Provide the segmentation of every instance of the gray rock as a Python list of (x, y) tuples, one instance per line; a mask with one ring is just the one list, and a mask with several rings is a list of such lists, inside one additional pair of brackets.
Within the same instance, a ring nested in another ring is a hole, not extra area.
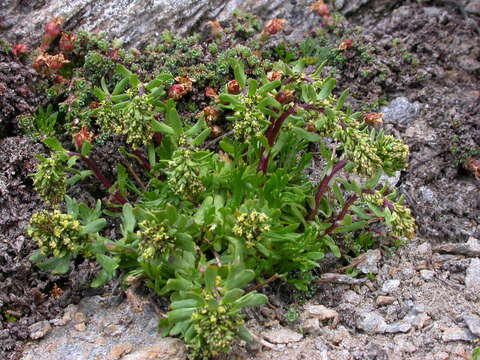
[(30, 45), (39, 43), (43, 34), (44, 25), (54, 17), (64, 17), (64, 28), (68, 31), (86, 30), (104, 32), (110, 37), (123, 40), (126, 45), (138, 47), (145, 44), (157, 42), (162, 31), (171, 30), (180, 35), (184, 35), (193, 31), (201, 31), (207, 20), (217, 20), (221, 21), (229, 18), (235, 9), (255, 13), (265, 20), (276, 18), (285, 18), (291, 26), (291, 32), (288, 36), (299, 38), (311, 25), (318, 17), (308, 8), (312, 1), (306, 0), (301, 0), (294, 2), (279, 0), (145, 0), (141, 1), (127, 0), (71, 0), (67, 1), (49, 0), (31, 0), (19, 6), (17, 0), (1, 1), (0, 10), (0, 18), (7, 19), (0, 24), (0, 34), (2, 38), (13, 43), (21, 41)]
[(342, 299), (346, 302), (354, 305), (358, 305), (362, 301), (362, 297), (352, 290), (349, 290), (345, 292)]
[(358, 265), (357, 264), (357, 269), (363, 273), (366, 274), (370, 273), (373, 274), (377, 274), (378, 272), (378, 263), (380, 262), (381, 258), (381, 253), (379, 249), (374, 249), (376, 250), (370, 250), (366, 252), (363, 256), (365, 256), (365, 260)]
[(405, 333), (409, 331), (412, 327), (413, 326), (409, 323), (405, 321), (399, 321), (394, 323), (393, 323), (386, 326), (385, 331), (387, 333)]
[(339, 318), (339, 314), (334, 310), (328, 308), (322, 305), (307, 305), (304, 312), (302, 313), (301, 318), (306, 319), (311, 318), (315, 318), (321, 321), (324, 321), (334, 319), (334, 320)]
[(384, 333), (387, 327), (387, 325), (383, 317), (379, 313), (370, 311), (368, 312), (361, 313), (357, 321), (357, 328), (366, 332), (367, 333)]
[(369, 3), (372, 0), (350, 0), (343, 3), (342, 2), (342, 7), (339, 7), (344, 15), (351, 15), (358, 11), (361, 7)]
[(435, 272), (431, 270), (423, 269), (425, 270), (421, 270), (420, 273), (421, 276), (424, 280), (429, 281), (433, 279), (435, 275)]
[(407, 126), (413, 121), (417, 119), (421, 108), (421, 104), (417, 102), (412, 103), (405, 97), (399, 97), (394, 99), (390, 104), (381, 108), (381, 111), (384, 115), (384, 122), (396, 125)]
[(317, 336), (321, 334), (321, 328), (319, 319), (315, 318), (309, 318), (302, 322), (302, 329), (306, 332), (304, 333), (316, 336)]
[(480, 0), (470, 0), (466, 7), (465, 8), (466, 11), (477, 15), (480, 15)]
[(476, 315), (472, 314), (468, 314), (463, 316), (463, 318), (469, 329), (472, 333), (478, 337), (480, 337), (480, 317)]
[(30, 326), (29, 327), (30, 334), (30, 338), (36, 340), (36, 339), (40, 339), (47, 335), (52, 329), (52, 328), (49, 321), (41, 321), (36, 323), (35, 323)]
[(470, 264), (466, 271), (465, 286), (466, 284), (467, 289), (477, 293), (480, 293), (480, 259), (476, 258), (472, 258), (474, 259), (471, 259)]
[(461, 56), (458, 58), (458, 62), (461, 68), (467, 71), (468, 71), (474, 72), (480, 70), (480, 62), (475, 59), (474, 57), (465, 55), (466, 56)]
[(474, 341), (476, 337), (467, 329), (455, 327), (456, 328), (450, 328), (445, 330), (442, 336), (442, 340), (445, 342), (460, 341)]
[(376, 303), (378, 306), (389, 305), (395, 302), (396, 299), (394, 297), (386, 296), (378, 296), (376, 300)]
[(186, 359), (186, 353), (185, 348), (182, 341), (178, 339), (170, 338), (162, 338), (154, 344), (148, 346), (123, 357), (122, 360), (147, 360), (151, 359), (160, 360), (182, 360)]
[(430, 243), (429, 242), (425, 242), (421, 244), (416, 248), (418, 254), (423, 256), (430, 255), (432, 252), (432, 248)]
[(400, 280), (396, 280), (389, 280), (385, 281), (382, 287), (382, 292), (386, 293), (390, 293), (394, 292), (399, 288), (400, 284)]
[(303, 339), (303, 335), (296, 332), (287, 328), (280, 327), (282, 328), (278, 328), (272, 329), (267, 331), (262, 334), (265, 339), (271, 343), (276, 344), (285, 344), (297, 342), (301, 341)]

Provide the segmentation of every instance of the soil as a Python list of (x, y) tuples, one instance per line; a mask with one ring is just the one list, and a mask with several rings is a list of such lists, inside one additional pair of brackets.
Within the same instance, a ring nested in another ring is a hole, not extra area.
[[(460, 257), (445, 259), (425, 264), (425, 254), (413, 255), (420, 243), (464, 242), (470, 237), (480, 238), (480, 181), (465, 169), (464, 162), (469, 157), (480, 157), (480, 49), (480, 15), (465, 11), (468, 2), (370, 0), (349, 15), (351, 24), (362, 26), (361, 40), (375, 48), (375, 61), (369, 65), (359, 65), (354, 61), (337, 75), (338, 88), (350, 87), (352, 96), (351, 105), (359, 110), (365, 102), (383, 98), (387, 107), (382, 110), (387, 114), (399, 97), (405, 97), (413, 112), (397, 117), (384, 118), (386, 130), (402, 137), (410, 147), (411, 155), (409, 169), (401, 174), (396, 186), (403, 192), (417, 219), (419, 238), (401, 250), (400, 256), (383, 257), (379, 265), (381, 270), (377, 278), (362, 286), (323, 285), (310, 301), (335, 308), (340, 315), (340, 331), (346, 328), (345, 342), (328, 341), (330, 329), (325, 336), (310, 336), (294, 345), (258, 354), (252, 358), (373, 359), (425, 359), (446, 352), (447, 358), (467, 358), (473, 343), (466, 341), (447, 343), (442, 337), (446, 330), (463, 324), (462, 313), (478, 311), (480, 299), (474, 294), (464, 294), (464, 276), (469, 260)], [(35, 166), (34, 154), (42, 153), (42, 146), (28, 138), (20, 136), (14, 117), (44, 102), (35, 74), (26, 66), (0, 51), (0, 235), (0, 359), (18, 359), (30, 334), (29, 326), (42, 320), (55, 319), (66, 306), (94, 293), (88, 286), (96, 269), (88, 262), (74, 264), (71, 272), (64, 276), (53, 276), (38, 270), (28, 259), (34, 248), (32, 241), (24, 236), (24, 229), (32, 213), (42, 209), (42, 204), (32, 190), (29, 174)], [(423, 311), (432, 321), (423, 327), (414, 327), (407, 335), (366, 334), (357, 328), (360, 313), (355, 305), (344, 299), (353, 291), (359, 298), (358, 302), (366, 312), (375, 310), (374, 299), (382, 293), (379, 289), (388, 279), (398, 279), (402, 283), (394, 295), (396, 303), (380, 310), (388, 324), (403, 319), (418, 304), (428, 307)], [(299, 300), (294, 296), (282, 296), (274, 305), (283, 315), (281, 324), (285, 325), (284, 313)], [(434, 269), (433, 281), (422, 279), (419, 270)], [(257, 323), (259, 333), (273, 326), (265, 324), (266, 320)], [(384, 75), (382, 82), (377, 80), (380, 67)], [(407, 52), (397, 51), (399, 42)]]

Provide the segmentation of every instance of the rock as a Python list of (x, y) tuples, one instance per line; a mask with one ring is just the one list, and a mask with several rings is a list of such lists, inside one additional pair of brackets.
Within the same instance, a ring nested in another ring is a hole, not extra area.
[(423, 269), (425, 270), (421, 270), (420, 273), (421, 276), (424, 280), (429, 281), (433, 279), (435, 275), (435, 272), (431, 270)]
[(389, 280), (385, 281), (382, 287), (382, 292), (387, 293), (391, 293), (395, 291), (399, 288), (400, 284), (400, 280)]
[(434, 360), (448, 360), (450, 358), (449, 354), (443, 351), (439, 352), (434, 355)]
[(277, 328), (269, 330), (262, 334), (265, 339), (271, 343), (276, 344), (285, 344), (297, 342), (301, 341), (303, 339), (303, 335), (296, 332), (287, 328), (280, 327), (282, 328)]
[(376, 300), (376, 304), (379, 306), (388, 305), (392, 304), (396, 300), (394, 297), (386, 296), (378, 296)]
[(342, 298), (345, 302), (355, 305), (359, 305), (362, 300), (362, 297), (352, 290), (349, 290), (345, 292)]
[(322, 305), (308, 305), (305, 309), (304, 313), (302, 315), (303, 318), (315, 318), (321, 321), (323, 321), (333, 319), (337, 319), (339, 316), (337, 312)]
[(478, 61), (473, 57), (465, 55), (466, 56), (461, 56), (458, 58), (458, 62), (461, 68), (467, 71), (475, 72), (476, 71), (480, 70), (480, 62)]
[(421, 244), (416, 248), (418, 254), (424, 256), (430, 255), (432, 252), (432, 248), (430, 243), (429, 242), (425, 242)]
[(475, 336), (467, 329), (455, 327), (456, 328), (449, 328), (445, 330), (442, 336), (442, 340), (445, 342), (460, 341), (471, 341), (475, 340)]
[(50, 325), (49, 321), (42, 321), (35, 323), (30, 326), (29, 327), (30, 334), (30, 338), (35, 340), (38, 339), (42, 338), (48, 334), (52, 329), (51, 325)]
[(428, 315), (424, 313), (420, 313), (411, 320), (412, 325), (418, 329), (422, 329), (431, 319)]
[(351, 0), (347, 1), (341, 3), (341, 8), (339, 5), (339, 8), (344, 15), (351, 15), (358, 11), (361, 7), (369, 3), (372, 0)]
[(467, 289), (480, 294), (480, 259), (476, 258), (472, 258), (474, 259), (471, 259), (469, 267), (467, 268), (466, 273), (465, 284)]
[(375, 312), (366, 312), (359, 315), (357, 322), (357, 328), (366, 332), (367, 333), (384, 333), (387, 326), (385, 321), (383, 317), (379, 313)]
[(133, 348), (132, 344), (126, 343), (128, 344), (120, 344), (113, 346), (108, 355), (108, 360), (116, 360), (121, 358), (122, 356), (131, 352)]
[(183, 342), (178, 339), (170, 338), (166, 337), (161, 339), (156, 343), (134, 352), (123, 357), (122, 360), (182, 360), (186, 359), (186, 353), (185, 348)]
[(480, 15), (480, 0), (470, 0), (466, 7), (465, 8), (466, 11), (477, 15)]
[(111, 38), (121, 39), (128, 46), (140, 47), (148, 43), (157, 43), (163, 30), (172, 30), (178, 35), (184, 35), (195, 31), (200, 32), (204, 24), (209, 20), (216, 20), (223, 21), (230, 17), (235, 9), (253, 13), (261, 17), (264, 21), (275, 18), (285, 18), (294, 30), (288, 36), (297, 37), (309, 30), (312, 23), (317, 17), (309, 8), (311, 0), (301, 0), (294, 2), (279, 0), (190, 0), (177, 1), (167, 0), (127, 1), (107, 0), (103, 1), (89, 0), (71, 0), (67, 2), (54, 0), (30, 0), (23, 6), (18, 6), (18, 1), (8, 1), (5, 6), (0, 6), (0, 18), (8, 19), (8, 23), (15, 26), (5, 26), (6, 21), (0, 24), (0, 31), (2, 38), (13, 43), (21, 42), (31, 45), (39, 43), (43, 34), (44, 25), (54, 17), (62, 17), (64, 21), (64, 29), (68, 31), (86, 30), (106, 33)]
[(472, 314), (468, 314), (463, 316), (463, 318), (468, 327), (470, 331), (471, 332), (478, 337), (480, 337), (480, 317), (476, 315)]
[(124, 332), (125, 328), (124, 326), (116, 325), (110, 325), (104, 328), (104, 334), (107, 336), (112, 336), (112, 337), (121, 335)]
[(412, 327), (413, 326), (409, 323), (405, 321), (399, 321), (394, 323), (393, 323), (386, 326), (385, 331), (387, 333), (405, 333), (409, 331)]
[(378, 264), (381, 259), (381, 253), (379, 249), (374, 249), (376, 250), (371, 250), (367, 251), (364, 255), (365, 256), (365, 260), (360, 263), (360, 264), (356, 266), (358, 270), (365, 274), (377, 274), (378, 272)]
[(368, 280), (365, 278), (354, 278), (350, 276), (342, 274), (332, 273), (323, 273), (319, 282), (330, 283), (344, 284), (353, 285), (362, 284), (366, 282)]
[(76, 330), (80, 332), (82, 332), (86, 330), (86, 324), (83, 322), (79, 323), (78, 323), (74, 325), (75, 330)]
[(412, 103), (405, 97), (398, 97), (392, 101), (389, 105), (382, 107), (380, 111), (384, 114), (384, 122), (396, 125), (407, 126), (413, 121), (415, 121), (418, 117), (421, 107), (420, 103)]
[(319, 319), (315, 318), (309, 318), (302, 322), (302, 329), (306, 332), (304, 333), (316, 336), (317, 336), (321, 334), (321, 328)]
[(86, 317), (84, 313), (82, 312), (76, 312), (73, 317), (76, 324), (77, 323), (82, 323), (86, 322)]

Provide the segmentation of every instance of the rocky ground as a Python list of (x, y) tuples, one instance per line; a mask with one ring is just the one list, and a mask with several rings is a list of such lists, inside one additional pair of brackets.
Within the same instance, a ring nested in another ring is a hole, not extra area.
[[(480, 157), (480, 31), (480, 1), (425, 1), (361, 0), (344, 3), (343, 10), (354, 24), (363, 25), (365, 38), (382, 50), (372, 68), (347, 68), (338, 78), (339, 88), (350, 87), (354, 107), (369, 98), (384, 98), (387, 104), (382, 109), (387, 130), (400, 136), (411, 146), (410, 169), (401, 175), (396, 184), (405, 195), (417, 218), (420, 236), (396, 252), (386, 247), (370, 252), (367, 260), (358, 266), (370, 275), (349, 284), (337, 284), (346, 279), (333, 275), (334, 282), (324, 281), (308, 300), (277, 286), (266, 290), (272, 303), (251, 315), (250, 325), (264, 345), (240, 346), (235, 354), (245, 359), (467, 359), (480, 336), (480, 253), (477, 240), (480, 236), (480, 182), (462, 165), (468, 156)], [(27, 176), (33, 165), (32, 154), (43, 150), (27, 138), (9, 136), (0, 140), (0, 305), (3, 317), (0, 321), (0, 358), (51, 359), (93, 359), (147, 359), (149, 355), (167, 359), (184, 358), (183, 347), (174, 339), (161, 340), (156, 334), (155, 323), (162, 306), (131, 291), (124, 297), (121, 292), (104, 289), (94, 293), (87, 286), (95, 270), (87, 263), (75, 264), (70, 276), (56, 277), (37, 271), (27, 259), (34, 246), (23, 236), (23, 229), (32, 213), (40, 208), (40, 203), (31, 190), (31, 183)], [(76, 1), (63, 8), (38, 2), (8, 1), (0, 6), (2, 36), (11, 41), (22, 40), (31, 11), (38, 15), (38, 22), (32, 22), (32, 31), (41, 32), (41, 25), (54, 14), (65, 16), (72, 29), (83, 25), (90, 29), (111, 30), (114, 36), (123, 36), (129, 29), (111, 17), (104, 28), (86, 23), (87, 15), (96, 9), (92, 1)], [(3, 134), (19, 135), (12, 117), (41, 102), (41, 96), (28, 86), (35, 78), (28, 68), (7, 57), (0, 60), (0, 97)], [(308, 27), (312, 17), (299, 15), (309, 1), (258, 1), (253, 10), (267, 18), (286, 17), (300, 32)], [(219, 13), (196, 8), (197, 15), (182, 31), (198, 26), (205, 19), (230, 13), (238, 2), (227, 1), (218, 4)], [(130, 43), (140, 45), (154, 36), (144, 29), (133, 34)], [(122, 14), (131, 14), (119, 22), (123, 23), (141, 11), (125, 0)], [(373, 73), (381, 66), (388, 75), (383, 82), (374, 81), (381, 73)], [(395, 44), (400, 43), (408, 50), (397, 55)], [(151, 6), (160, 8), (167, 2), (151, 1)], [(457, 253), (443, 254), (441, 250), (453, 250)], [(15, 76), (8, 76), (8, 70), (15, 70)], [(450, 248), (438, 247), (451, 242)], [(336, 265), (324, 271), (335, 271)], [(27, 339), (31, 340), (21, 353)]]

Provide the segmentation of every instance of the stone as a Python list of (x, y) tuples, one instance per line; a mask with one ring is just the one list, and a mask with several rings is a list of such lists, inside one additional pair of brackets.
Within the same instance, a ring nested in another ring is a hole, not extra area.
[(394, 297), (386, 296), (378, 296), (376, 300), (376, 303), (378, 306), (389, 305), (395, 302), (396, 299)]
[(424, 328), (431, 319), (426, 313), (420, 313), (411, 320), (412, 325), (418, 329), (420, 329)]
[(124, 326), (116, 325), (109, 325), (104, 328), (104, 334), (107, 336), (112, 336), (112, 337), (121, 335), (125, 330), (125, 328)]
[(412, 327), (413, 326), (409, 323), (405, 321), (399, 321), (394, 323), (393, 323), (386, 326), (385, 331), (387, 333), (405, 333), (409, 331)]
[(41, 321), (36, 323), (35, 323), (30, 326), (29, 327), (30, 334), (30, 338), (35, 340), (38, 339), (42, 338), (48, 334), (52, 329), (52, 328), (49, 321)]
[(345, 302), (355, 305), (359, 305), (362, 300), (362, 297), (352, 290), (349, 290), (345, 292), (342, 298)]
[(420, 273), (421, 277), (426, 281), (429, 281), (433, 279), (435, 275), (435, 272), (431, 270), (423, 269), (425, 270), (421, 270)]
[(476, 258), (471, 259), (471, 260), (466, 272), (465, 284), (467, 289), (480, 294), (480, 259)]
[(303, 335), (296, 332), (287, 328), (281, 327), (279, 328), (275, 328), (267, 331), (262, 334), (265, 339), (271, 343), (276, 344), (285, 344), (297, 342), (301, 341), (303, 339)]
[(454, 328), (449, 328), (445, 330), (442, 336), (442, 340), (445, 342), (460, 341), (474, 341), (476, 337), (467, 329), (456, 327)]
[(480, 0), (470, 0), (466, 7), (465, 8), (466, 11), (477, 15), (480, 15)]
[(457, 59), (459, 64), (461, 68), (467, 71), (474, 72), (480, 70), (480, 62), (475, 59), (474, 57), (465, 55), (466, 56), (461, 56)]
[(421, 104), (416, 102), (412, 103), (405, 97), (398, 97), (392, 101), (389, 105), (382, 107), (380, 111), (384, 114), (384, 122), (396, 125), (407, 126), (418, 118), (421, 107)]
[(182, 341), (178, 339), (170, 338), (166, 337), (161, 339), (157, 342), (153, 344), (127, 355), (121, 358), (124, 360), (186, 360), (186, 354), (185, 347)]
[(126, 343), (128, 344), (120, 344), (113, 346), (108, 355), (108, 360), (116, 360), (121, 358), (122, 356), (131, 352), (133, 348), (132, 344)]
[(79, 323), (78, 323), (74, 325), (75, 330), (76, 330), (80, 332), (82, 332), (86, 330), (86, 324), (83, 322)]
[(443, 351), (440, 351), (434, 355), (434, 360), (449, 360), (450, 357), (449, 354)]
[(369, 312), (361, 313), (357, 321), (357, 328), (371, 334), (376, 333), (384, 333), (387, 326), (385, 321), (383, 317), (379, 313), (370, 311)]
[(309, 318), (305, 320), (304, 320), (302, 324), (302, 328), (306, 334), (317, 336), (321, 334), (321, 328), (319, 319), (315, 318)]
[(480, 317), (476, 315), (472, 314), (468, 314), (463, 316), (463, 318), (467, 326), (470, 331), (471, 332), (478, 337), (480, 337)]
[(307, 305), (304, 312), (302, 315), (306, 318), (316, 318), (322, 321), (338, 318), (338, 314), (335, 310), (331, 309), (328, 308), (322, 305)]
[(86, 317), (84, 313), (82, 312), (76, 312), (73, 317), (76, 324), (77, 323), (82, 323), (86, 322)]
[(363, 261), (358, 265), (356, 267), (358, 270), (365, 274), (377, 274), (378, 272), (378, 263), (380, 262), (381, 258), (381, 253), (379, 249), (374, 249), (376, 250), (371, 250), (367, 251), (364, 255), (365, 256), (365, 260)]
[(419, 255), (426, 256), (431, 254), (432, 252), (432, 247), (430, 243), (428, 242), (424, 242), (417, 247), (416, 250)]
[(382, 292), (387, 293), (391, 293), (395, 291), (399, 288), (400, 284), (400, 280), (386, 280), (382, 286)]

